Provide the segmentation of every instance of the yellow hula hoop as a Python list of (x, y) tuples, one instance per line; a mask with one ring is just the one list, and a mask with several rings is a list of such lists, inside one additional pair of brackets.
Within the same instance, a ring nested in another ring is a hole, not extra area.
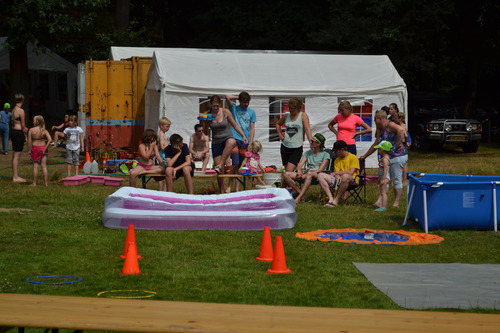
[(109, 298), (124, 299), (139, 299), (148, 298), (152, 297), (156, 295), (156, 292), (152, 291), (142, 290), (110, 290), (106, 291), (98, 292), (97, 296), (101, 296), (105, 294), (112, 293), (119, 293), (134, 292), (147, 293), (149, 294), (138, 296), (114, 296), (112, 295), (108, 296)]

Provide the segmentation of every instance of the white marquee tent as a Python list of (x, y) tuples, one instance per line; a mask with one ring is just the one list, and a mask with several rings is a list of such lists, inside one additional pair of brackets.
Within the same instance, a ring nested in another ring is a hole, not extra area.
[[(147, 52), (153, 51), (153, 57), (147, 80), (145, 120), (146, 128), (158, 129), (158, 119), (164, 115), (173, 121), (169, 134), (178, 133), (188, 142), (198, 115), (210, 95), (237, 94), (242, 91), (247, 91), (251, 96), (250, 108), (255, 110), (257, 117), (255, 139), (264, 144), (261, 159), (263, 165), (281, 165), (280, 152), (280, 143), (276, 136), (273, 120), (286, 110), (286, 101), (291, 97), (298, 97), (304, 99), (305, 111), (309, 116), (313, 135), (320, 131), (327, 139), (326, 146), (331, 148), (337, 137), (326, 126), (337, 113), (338, 104), (343, 100), (349, 100), (354, 106), (358, 105), (360, 114), (367, 123), (375, 129), (372, 120), (375, 111), (385, 105), (396, 102), (404, 113), (407, 109), (407, 92), (406, 85), (389, 59), (386, 55), (346, 55), (303, 52), (226, 50), (178, 49), (152, 49), (148, 48)], [(372, 144), (372, 136), (367, 136), (357, 143), (358, 156), (364, 153)], [(375, 154), (367, 162), (367, 167), (376, 167)], [(306, 143), (303, 148), (308, 149), (310, 144)]]

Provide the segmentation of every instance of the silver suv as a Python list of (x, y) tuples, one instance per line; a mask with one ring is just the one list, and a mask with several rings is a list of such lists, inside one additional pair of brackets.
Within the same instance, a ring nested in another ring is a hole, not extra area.
[(460, 145), (465, 153), (472, 153), (477, 152), (481, 138), (482, 125), (479, 121), (468, 119), (435, 119), (426, 124), (425, 138), (423, 138), (417, 134), (414, 141), (420, 141), (419, 143), (415, 142), (413, 143), (419, 145), (421, 149), (425, 145), (425, 141), (435, 146), (441, 146), (444, 144), (455, 144)]
[(412, 147), (419, 151), (427, 151), (441, 148), (443, 144), (453, 144), (461, 146), (465, 153), (473, 153), (478, 150), (482, 132), (482, 122), (471, 119), (456, 119), (459, 114), (457, 109), (449, 99), (438, 95), (425, 93), (414, 93), (410, 94), (409, 105), (409, 121), (408, 125), (412, 141)]

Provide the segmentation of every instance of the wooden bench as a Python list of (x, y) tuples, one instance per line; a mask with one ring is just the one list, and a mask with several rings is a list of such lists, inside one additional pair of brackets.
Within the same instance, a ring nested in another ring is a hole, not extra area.
[[(236, 178), (243, 186), (243, 190), (246, 190), (246, 180), (254, 178), (262, 178), (263, 174), (248, 175), (230, 174), (194, 174), (193, 179), (205, 179), (228, 178)], [(157, 173), (155, 174), (144, 174), (140, 176), (142, 181), (142, 186), (144, 189), (147, 188), (147, 184), (152, 178), (159, 177), (163, 177), (166, 175)]]
[(444, 312), (334, 308), (204, 303), (119, 299), (95, 297), (77, 297), (17, 294), (0, 294), (0, 331), (15, 327), (134, 332), (270, 332), (384, 332), (451, 332), (455, 333), (468, 332), (500, 332), (500, 315)]

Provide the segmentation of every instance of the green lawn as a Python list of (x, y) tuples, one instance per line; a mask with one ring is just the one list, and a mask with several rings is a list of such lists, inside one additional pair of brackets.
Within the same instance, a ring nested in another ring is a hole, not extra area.
[[(271, 231), (272, 237), (279, 235), (283, 238), (287, 264), (293, 273), (286, 275), (269, 275), (265, 273), (271, 264), (257, 261), (263, 231), (136, 231), (138, 251), (144, 258), (139, 261), (141, 276), (120, 275), (124, 263), (120, 256), (123, 252), (127, 230), (114, 230), (103, 227), (101, 218), (105, 198), (117, 189), (99, 184), (87, 184), (79, 186), (63, 186), (60, 175), (65, 175), (66, 166), (60, 150), (51, 151), (49, 159), (50, 187), (39, 186), (35, 188), (11, 182), (10, 156), (0, 156), (0, 187), (3, 191), (0, 207), (0, 292), (81, 296), (96, 297), (99, 292), (111, 290), (144, 290), (157, 292), (151, 299), (183, 301), (383, 309), (400, 309), (389, 298), (375, 288), (354, 266), (351, 262), (394, 263), (447, 263), (500, 264), (500, 234), (491, 232), (461, 231), (434, 231), (445, 239), (442, 243), (433, 245), (407, 246), (383, 246), (312, 242), (296, 238), (294, 233), (332, 228), (365, 228), (422, 231), (417, 224), (401, 227), (405, 212), (404, 200), (400, 208), (378, 213), (370, 206), (377, 198), (378, 188), (374, 182), (368, 185), (367, 204), (342, 205), (334, 209), (324, 208), (317, 203), (318, 187), (312, 188), (308, 196), (310, 201), (297, 206), (297, 224), (292, 230)], [(481, 146), (479, 153), (466, 155), (457, 150), (448, 150), (427, 154), (410, 154), (409, 171), (441, 173), (474, 174), (499, 174), (500, 149)], [(70, 275), (84, 278), (82, 282), (63, 285), (44, 285), (28, 283), (25, 278), (41, 275)], [(31, 181), (31, 164), (24, 152), (19, 174)], [(215, 181), (196, 181), (196, 193), (215, 188)], [(500, 312), (474, 308), (471, 312)], [(182, 180), (177, 183), (179, 192), (183, 190)], [(152, 181), (148, 188), (158, 188)], [(390, 192), (389, 205), (393, 201)], [(372, 175), (377, 170), (369, 170)]]

